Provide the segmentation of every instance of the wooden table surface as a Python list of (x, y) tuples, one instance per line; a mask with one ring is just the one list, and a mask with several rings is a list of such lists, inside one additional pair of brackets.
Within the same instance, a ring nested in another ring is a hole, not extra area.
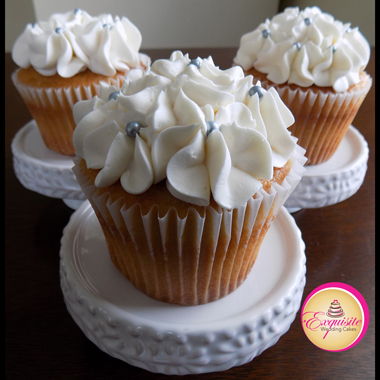
[[(24, 188), (14, 174), (11, 149), (11, 142), (16, 132), (30, 120), (31, 116), (10, 80), (10, 76), (16, 67), (9, 54), (5, 54), (5, 226), (5, 374), (7, 379), (166, 379), (166, 375), (154, 374), (111, 357), (104, 353), (85, 337), (66, 309), (60, 287), (59, 270), (59, 254), (62, 232), (73, 211), (59, 199), (50, 198)], [(358, 192), (348, 199), (338, 204), (318, 209), (303, 209), (293, 215), (301, 231), (306, 246), (307, 266), (306, 284), (303, 299), (318, 286), (330, 282), (341, 282), (351, 285), (361, 293), (369, 306), (370, 320), (366, 334), (357, 346), (342, 352), (328, 352), (314, 346), (304, 334), (301, 324), (299, 311), (289, 331), (273, 346), (249, 363), (223, 372), (200, 375), (188, 375), (187, 379), (249, 379), (258, 378), (283, 379), (373, 379), (375, 374), (375, 147), (375, 82), (353, 122), (368, 143), (370, 154), (365, 180)], [(212, 56), (216, 65), (226, 70), (231, 64), (237, 48), (181, 49), (189, 53), (191, 58)], [(170, 57), (171, 49), (144, 50), (153, 60)], [(373, 48), (367, 71), (375, 80), (375, 53)]]

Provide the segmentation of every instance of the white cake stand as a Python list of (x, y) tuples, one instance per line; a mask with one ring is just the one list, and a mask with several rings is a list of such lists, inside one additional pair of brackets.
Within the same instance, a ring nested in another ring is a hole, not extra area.
[(72, 215), (61, 240), (60, 263), (61, 288), (68, 311), (89, 340), (111, 356), (152, 372), (183, 375), (222, 371), (248, 362), (276, 343), (281, 336), (287, 332), (299, 309), (305, 283), (305, 246), (295, 222), (285, 208), (281, 209), (264, 240), (256, 263), (246, 281), (235, 292), (220, 300), (208, 304), (188, 307), (168, 304), (151, 299), (135, 289), (112, 264), (101, 228), (90, 204), (86, 201)]
[(35, 121), (31, 120), (16, 133), (11, 145), (13, 156), (13, 162), (15, 174), (22, 185), (28, 189), (49, 197), (62, 199), (66, 205), (75, 210), (81, 205), (86, 198), (79, 185), (72, 171), (73, 163), (73, 156), (68, 156), (57, 153), (47, 148), (43, 141)]
[(303, 208), (319, 208), (335, 204), (347, 199), (357, 192), (362, 184), (367, 170), (367, 165), (369, 153), (368, 144), (360, 132), (355, 127), (350, 126), (348, 130), (334, 155), (327, 161), (318, 165), (305, 166), (306, 170), (300, 182), (286, 201), (285, 206), (289, 212), (295, 212)]

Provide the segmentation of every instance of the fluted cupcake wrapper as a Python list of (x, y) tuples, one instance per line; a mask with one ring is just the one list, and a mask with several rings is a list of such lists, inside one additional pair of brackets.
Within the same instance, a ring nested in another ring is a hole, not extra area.
[(328, 160), (334, 154), (352, 122), (358, 110), (370, 89), (373, 80), (365, 73), (363, 86), (352, 91), (346, 91), (342, 93), (335, 93), (331, 91), (326, 91), (299, 87), (294, 89), (289, 86), (274, 84), (265, 79), (260, 78), (262, 87), (268, 89), (273, 86), (278, 92), (281, 98), (294, 115), (295, 123), (289, 127), (289, 131), (298, 138), (298, 144), (306, 149), (307, 165), (313, 165), (320, 164)]
[(291, 159), (291, 169), (281, 185), (273, 184), (268, 193), (262, 189), (245, 204), (236, 209), (230, 210), (220, 208), (216, 211), (212, 206), (207, 206), (203, 215), (190, 206), (186, 217), (181, 219), (176, 209), (172, 206), (163, 217), (159, 217), (159, 205), (154, 204), (144, 216), (139, 203), (127, 209), (120, 198), (112, 203), (110, 193), (99, 191), (78, 165), (80, 160), (75, 159), (76, 164), (73, 169), (82, 188), (93, 207), (103, 229), (113, 263), (135, 287), (150, 297), (165, 302), (187, 305), (194, 305), (206, 303), (222, 298), (236, 289), (242, 284), (250, 272), (255, 261), (265, 235), (279, 210), (300, 180), (304, 169), (305, 158), (303, 149), (298, 146)]
[[(74, 155), (75, 153), (72, 138), (75, 127), (72, 110), (75, 103), (79, 101), (92, 99), (96, 95), (100, 95), (100, 83), (93, 83), (89, 85), (82, 85), (74, 87), (60, 88), (38, 88), (21, 83), (17, 78), (17, 71), (12, 74), (12, 79), (14, 84), (28, 108), (38, 127), (45, 145), (50, 149), (58, 153), (66, 155)], [(114, 78), (110, 77), (106, 81), (102, 81), (115, 86), (117, 89), (121, 88), (126, 75), (119, 74)]]

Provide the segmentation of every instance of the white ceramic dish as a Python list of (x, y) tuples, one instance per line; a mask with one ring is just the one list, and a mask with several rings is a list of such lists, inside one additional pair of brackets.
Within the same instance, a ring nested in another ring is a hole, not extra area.
[(68, 206), (74, 209), (78, 208), (83, 202), (86, 199), (72, 171), (73, 163), (73, 157), (59, 154), (47, 148), (43, 141), (35, 121), (31, 120), (16, 133), (11, 145), (13, 157), (13, 163), (15, 174), (22, 185), (28, 189), (49, 197), (62, 199)]
[(334, 155), (327, 162), (317, 165), (305, 166), (306, 170), (300, 182), (286, 201), (285, 206), (289, 212), (294, 212), (304, 208), (320, 208), (338, 203), (347, 199), (353, 195), (358, 191), (364, 180), (367, 169), (367, 165), (369, 153), (368, 145), (366, 141), (359, 131), (351, 125)]
[(111, 262), (101, 228), (89, 202), (85, 201), (72, 215), (61, 240), (60, 265), (61, 286), (67, 308), (71, 316), (89, 339), (105, 352), (132, 365), (154, 372), (169, 374), (194, 374), (221, 371), (249, 362), (266, 349), (274, 345), (283, 334), (287, 332), (299, 309), (305, 284), (305, 246), (298, 228), (292, 216), (282, 207), (264, 240), (258, 258), (251, 273), (241, 287), (223, 299), (208, 304), (188, 307), (163, 303), (149, 298), (134, 288), (118, 271)]

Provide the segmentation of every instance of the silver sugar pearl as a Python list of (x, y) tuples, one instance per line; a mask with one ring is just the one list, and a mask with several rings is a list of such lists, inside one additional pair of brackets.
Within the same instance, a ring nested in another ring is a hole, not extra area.
[(126, 130), (126, 134), (131, 137), (136, 137), (137, 134), (139, 134), (139, 131), (141, 127), (140, 123), (136, 121), (130, 121), (132, 122), (128, 122), (125, 129)]
[(309, 18), (305, 18), (304, 21), (304, 22), (308, 27), (311, 23), (313, 21)]
[(82, 12), (83, 11), (79, 8), (76, 8), (74, 12), (74, 15), (80, 15)]
[(259, 86), (252, 86), (249, 91), (249, 95), (252, 96), (256, 94), (258, 94), (260, 100), (266, 91), (263, 87)]
[(109, 95), (108, 100), (108, 101), (112, 100), (116, 100), (120, 92), (118, 91), (114, 92), (113, 92)]
[(191, 60), (189, 64), (187, 65), (195, 65), (199, 70), (201, 67), (201, 63), (202, 63), (200, 59), (196, 58), (198, 59), (195, 59)]
[(207, 136), (212, 132), (215, 130), (219, 129), (220, 128), (218, 123), (214, 121), (208, 121), (207, 123), (206, 121), (207, 129)]
[(104, 25), (103, 23), (103, 28), (104, 28), (108, 27), (109, 31), (112, 27), (109, 23), (105, 23)]
[(336, 51), (336, 46), (334, 45), (330, 46), (332, 47), (332, 53), (334, 54)]
[(58, 34), (63, 33), (63, 28), (57, 27), (59, 28), (56, 28), (55, 32)]
[(294, 42), (294, 45), (297, 49), (299, 52), (301, 49), (301, 43), (300, 42), (296, 42), (295, 44)]
[(263, 39), (264, 38), (268, 38), (271, 34), (270, 30), (268, 29), (264, 29), (262, 32)]

